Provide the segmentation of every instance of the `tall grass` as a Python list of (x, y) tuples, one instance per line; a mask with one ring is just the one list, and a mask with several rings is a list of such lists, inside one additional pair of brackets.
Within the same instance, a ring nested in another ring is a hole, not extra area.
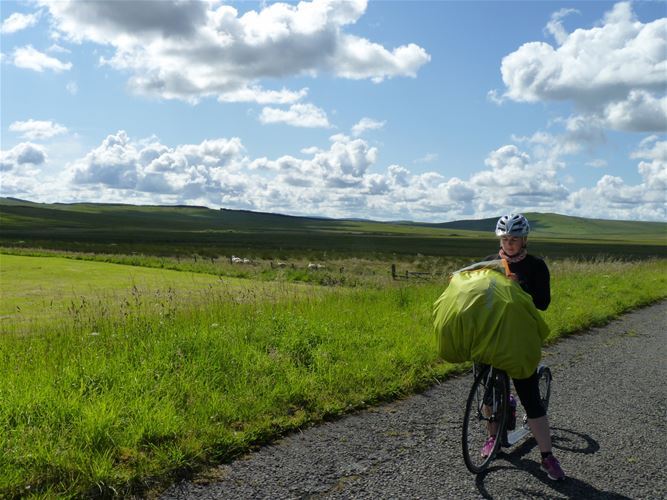
[[(36, 323), (30, 336), (6, 327), (0, 342), (0, 496), (126, 495), (153, 487), (178, 475), (210, 463), (229, 459), (286, 431), (388, 398), (412, 392), (459, 368), (436, 360), (430, 310), (443, 285), (399, 283), (385, 288), (334, 289), (324, 293), (297, 294), (291, 288), (267, 289), (261, 295), (250, 291), (209, 291), (206, 300), (190, 301), (186, 297), (131, 294), (117, 311), (101, 310), (92, 301), (73, 309), (57, 323)], [(554, 300), (546, 319), (552, 327), (552, 339), (618, 314), (625, 309), (667, 297), (666, 261), (647, 261), (639, 263), (552, 263)]]

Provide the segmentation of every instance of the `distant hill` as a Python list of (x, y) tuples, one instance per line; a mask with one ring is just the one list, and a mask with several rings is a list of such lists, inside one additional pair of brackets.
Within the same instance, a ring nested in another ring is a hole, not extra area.
[[(633, 237), (650, 240), (656, 239), (663, 240), (667, 243), (667, 223), (657, 222), (608, 220), (577, 217), (550, 213), (534, 213), (528, 212), (524, 214), (529, 221), (532, 234), (536, 237), (601, 239), (618, 238), (625, 239)], [(498, 217), (472, 220), (460, 220), (435, 225), (444, 228), (477, 231), (494, 231)]]
[[(0, 245), (26, 245), (96, 251), (115, 245), (133, 246), (136, 251), (151, 247), (150, 252), (182, 248), (183, 253), (205, 248), (211, 254), (223, 248), (257, 248), (311, 249), (320, 251), (385, 252), (459, 255), (477, 255), (495, 246), (493, 232), (497, 218), (455, 221), (442, 223), (388, 222), (354, 219), (331, 219), (319, 217), (301, 217), (278, 214), (226, 209), (217, 210), (199, 206), (162, 206), (96, 203), (45, 204), (10, 198), (0, 198)], [(549, 213), (526, 213), (533, 229), (532, 246), (553, 253), (579, 255), (597, 253), (664, 255), (667, 243), (667, 223), (619, 221), (581, 218)], [(550, 242), (569, 245), (568, 249), (549, 247)]]

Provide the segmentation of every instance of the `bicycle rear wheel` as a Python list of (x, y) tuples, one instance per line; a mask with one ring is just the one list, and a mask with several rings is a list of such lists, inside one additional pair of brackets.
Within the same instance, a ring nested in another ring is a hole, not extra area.
[[(464, 462), (470, 471), (477, 474), (486, 469), (500, 447), (506, 426), (507, 418), (508, 395), (507, 390), (507, 375), (503, 372), (486, 366), (475, 378), (467, 400), (463, 423), (462, 446)], [(497, 437), (493, 450), (486, 457), (482, 456), (481, 451), (489, 435), (491, 429), (494, 429)]]

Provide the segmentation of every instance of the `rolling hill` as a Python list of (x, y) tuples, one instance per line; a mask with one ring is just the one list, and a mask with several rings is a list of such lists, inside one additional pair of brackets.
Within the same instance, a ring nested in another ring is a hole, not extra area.
[[(189, 253), (195, 248), (206, 248), (211, 251), (222, 248), (277, 248), (289, 250), (301, 249), (362, 252), (383, 252), (468, 255), (490, 245), (496, 218), (457, 221), (441, 223), (387, 222), (354, 219), (332, 219), (224, 209), (217, 210), (196, 206), (162, 206), (86, 203), (65, 204), (61, 203), (45, 204), (10, 198), (0, 198), (0, 244), (8, 246), (35, 244), (44, 247), (99, 250), (99, 246), (121, 245), (148, 246), (177, 248), (182, 245)], [(602, 252), (602, 243), (614, 253), (664, 255), (667, 242), (667, 223), (590, 219), (547, 213), (526, 213), (533, 229), (531, 240), (539, 246), (555, 243), (568, 246), (573, 253)]]

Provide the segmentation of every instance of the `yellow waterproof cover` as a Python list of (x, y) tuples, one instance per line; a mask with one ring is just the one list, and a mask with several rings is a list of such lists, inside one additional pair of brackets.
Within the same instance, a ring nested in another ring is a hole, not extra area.
[(549, 328), (533, 303), (531, 296), (523, 290), (518, 283), (509, 279), (501, 272), (500, 261), (494, 261), (462, 270), (453, 274), (448, 287), (435, 303), (433, 316), (440, 358), (455, 363), (469, 361), (485, 363), (505, 371), (513, 378), (521, 379), (530, 377), (537, 367), (541, 357), (541, 347), (549, 332)]

